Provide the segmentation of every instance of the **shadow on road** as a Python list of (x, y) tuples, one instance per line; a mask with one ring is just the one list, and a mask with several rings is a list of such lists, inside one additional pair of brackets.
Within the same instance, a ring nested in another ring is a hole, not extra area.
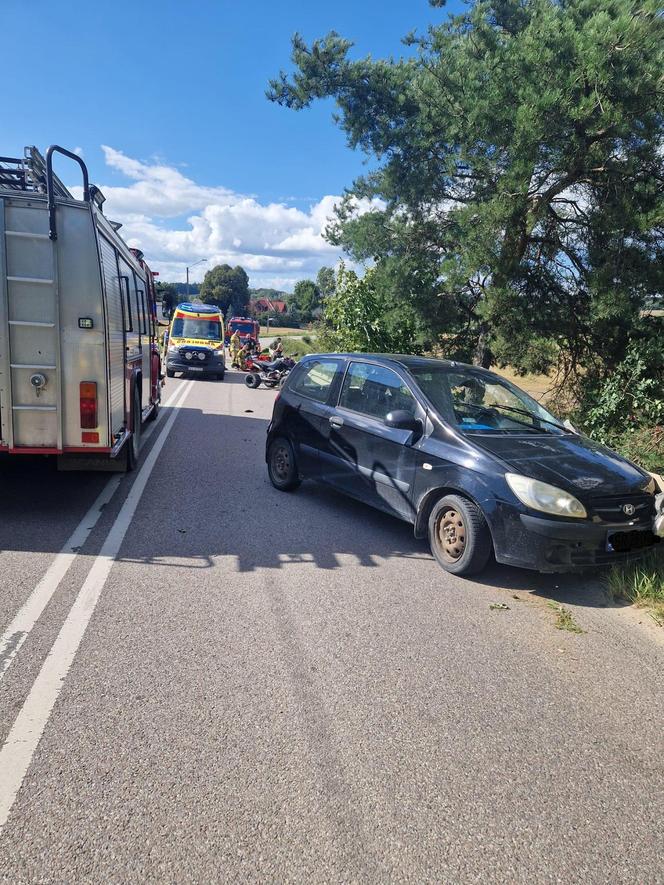
[[(376, 570), (387, 559), (427, 560), (433, 581), (440, 574), (424, 541), (415, 540), (411, 525), (313, 483), (306, 483), (294, 494), (279, 493), (270, 485), (263, 459), (267, 420), (254, 416), (249, 405), (242, 416), (213, 414), (183, 407), (163, 450), (124, 545), (122, 560), (197, 570), (210, 568), (230, 556), (233, 571), (244, 572), (310, 563), (324, 571), (351, 564)], [(65, 538), (53, 526), (72, 529), (107, 480), (105, 475), (58, 473), (51, 459), (31, 458), (6, 460), (2, 465), (2, 500), (0, 504), (0, 550), (58, 552)], [(587, 606), (607, 605), (596, 575), (542, 575), (495, 564), (473, 581), (484, 585)], [(228, 383), (244, 384), (244, 375), (228, 373)]]

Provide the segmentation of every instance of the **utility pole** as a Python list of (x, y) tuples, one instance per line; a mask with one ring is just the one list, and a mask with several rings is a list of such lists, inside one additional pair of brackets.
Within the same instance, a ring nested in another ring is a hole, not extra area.
[(204, 258), (195, 262), (191, 265), (186, 267), (186, 299), (188, 302), (189, 296), (189, 270), (195, 266), (201, 263), (207, 262), (209, 260)]

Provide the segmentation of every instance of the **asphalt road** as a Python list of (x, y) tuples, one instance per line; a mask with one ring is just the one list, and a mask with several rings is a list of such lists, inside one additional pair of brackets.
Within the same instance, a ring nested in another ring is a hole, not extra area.
[[(184, 399), (164, 411), (144, 447), (142, 472), (123, 478), (104, 509), (83, 519), (110, 479), (103, 475), (59, 474), (39, 459), (0, 464), (0, 628), (15, 644), (0, 653), (8, 664), (0, 685), (0, 812), (0, 881), (13, 883), (144, 882), (664, 882), (664, 745), (663, 642), (641, 614), (607, 605), (598, 585), (586, 577), (544, 577), (495, 566), (477, 583), (446, 576), (408, 526), (307, 483), (294, 495), (278, 494), (268, 483), (262, 457), (274, 392), (245, 390), (241, 376), (229, 373), (224, 383), (170, 381), (164, 394)], [(565, 604), (585, 633), (557, 631), (551, 602)], [(88, 535), (65, 560), (60, 551), (80, 521)], [(38, 596), (44, 611), (25, 615)]]

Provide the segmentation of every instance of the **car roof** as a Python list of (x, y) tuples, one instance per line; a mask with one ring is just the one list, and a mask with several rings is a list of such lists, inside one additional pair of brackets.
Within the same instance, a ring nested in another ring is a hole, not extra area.
[(476, 371), (480, 373), (492, 374), (489, 370), (476, 366), (460, 362), (415, 355), (348, 352), (342, 353), (332, 353), (310, 354), (303, 357), (303, 361), (315, 358), (326, 357), (368, 361), (391, 366), (402, 367), (408, 370), (429, 368), (462, 368)]

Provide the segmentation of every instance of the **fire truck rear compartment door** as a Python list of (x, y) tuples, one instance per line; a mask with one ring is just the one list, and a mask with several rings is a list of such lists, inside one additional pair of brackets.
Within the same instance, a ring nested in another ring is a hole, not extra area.
[(6, 199), (0, 202), (0, 234), (4, 255), (1, 271), (4, 276), (0, 306), (0, 365), (4, 410), (3, 440), (13, 448), (30, 447), (61, 448), (62, 440), (60, 416), (61, 408), (59, 373), (60, 358), (59, 349), (57, 269), (54, 243), (48, 238), (48, 214), (44, 204), (29, 206), (18, 200)]

